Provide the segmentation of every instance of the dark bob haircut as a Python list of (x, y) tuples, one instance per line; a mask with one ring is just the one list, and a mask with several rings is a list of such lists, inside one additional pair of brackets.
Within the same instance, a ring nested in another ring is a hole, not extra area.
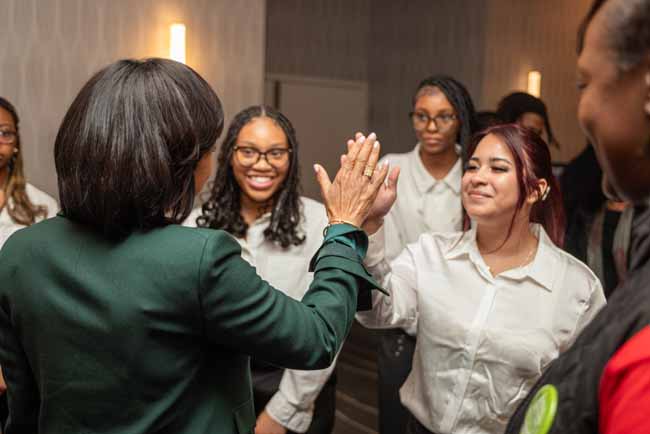
[(192, 69), (172, 60), (154, 58), (142, 60), (122, 60), (111, 64), (94, 75), (83, 87), (66, 114), (57, 135), (55, 145), (55, 160), (62, 211), (67, 218), (89, 226), (110, 238), (124, 237), (134, 231), (151, 229), (169, 224), (180, 223), (190, 214), (195, 193), (194, 172), (200, 159), (213, 148), (223, 128), (223, 111), (219, 99), (207, 82)]
[[(500, 138), (512, 154), (515, 165), (519, 192), (517, 208), (510, 225), (508, 238), (511, 234), (513, 225), (519, 211), (523, 208), (526, 198), (536, 190), (541, 197), (545, 195), (538, 188), (538, 180), (545, 179), (550, 189), (546, 197), (534, 203), (530, 212), (530, 222), (541, 224), (553, 242), (559, 247), (563, 247), (565, 231), (565, 216), (562, 197), (558, 182), (553, 174), (549, 147), (539, 135), (514, 123), (494, 126), (482, 131), (476, 135), (468, 150), (470, 157), (475, 151), (482, 139), (491, 134)], [(470, 222), (466, 221), (466, 228)]]

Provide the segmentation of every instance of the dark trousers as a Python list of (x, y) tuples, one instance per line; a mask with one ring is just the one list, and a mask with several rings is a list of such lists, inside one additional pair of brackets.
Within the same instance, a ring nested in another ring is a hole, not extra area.
[[(321, 391), (314, 404), (314, 414), (309, 428), (306, 434), (331, 434), (334, 426), (336, 402), (336, 371), (334, 371)], [(256, 414), (259, 415), (264, 409), (268, 402), (278, 390), (279, 386), (284, 370), (273, 367), (258, 365), (252, 367), (254, 402)], [(295, 434), (290, 430), (287, 434)]]
[(378, 355), (379, 391), (379, 434), (390, 434), (405, 433), (410, 414), (401, 404), (398, 392), (411, 370), (416, 339), (398, 329), (384, 330), (380, 339)]

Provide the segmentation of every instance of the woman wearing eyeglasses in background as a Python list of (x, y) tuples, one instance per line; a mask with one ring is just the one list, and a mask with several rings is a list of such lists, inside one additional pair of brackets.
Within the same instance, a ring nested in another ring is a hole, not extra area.
[[(283, 114), (268, 106), (253, 106), (242, 111), (234, 117), (218, 156), (218, 167), (210, 198), (200, 212), (194, 211), (188, 219), (189, 224), (225, 230), (237, 238), (242, 248), (242, 257), (256, 267), (259, 274), (277, 288), (282, 288), (291, 297), (301, 300), (313, 276), (307, 270), (309, 261), (323, 241), (323, 228), (328, 224), (324, 205), (299, 195), (300, 175), (298, 161), (298, 142), (292, 124)], [(285, 370), (252, 360), (252, 370), (255, 406), (258, 417), (256, 433), (270, 434), (291, 432), (330, 433), (334, 425), (335, 393), (334, 363), (327, 369), (313, 371)]]
[[(462, 210), (460, 192), (462, 172), (462, 154), (476, 129), (475, 111), (471, 97), (463, 85), (451, 77), (438, 75), (427, 78), (420, 82), (413, 97), (412, 110), (409, 115), (417, 141), (415, 148), (408, 153), (387, 155), (381, 160), (400, 167), (400, 181), (397, 187), (397, 200), (385, 219), (386, 233), (386, 259), (393, 259), (409, 244), (417, 241), (423, 232), (454, 232), (462, 229)], [(393, 329), (382, 333), (378, 357), (379, 375), (379, 430), (381, 434), (403, 433), (409, 415), (399, 401), (399, 390), (410, 372), (415, 342), (412, 337), (414, 330)]]
[[(0, 247), (16, 231), (46, 218), (52, 217), (57, 213), (59, 208), (57, 202), (50, 196), (25, 181), (19, 130), (19, 119), (16, 109), (7, 99), (0, 97)], [(0, 400), (0, 423), (3, 424), (7, 414), (6, 401), (3, 396)], [(0, 370), (0, 393), (4, 392), (6, 386)]]
[(19, 229), (55, 215), (59, 208), (57, 203), (52, 197), (26, 182), (24, 174), (19, 129), (19, 118), (13, 105), (4, 98), (0, 97), (0, 248), (12, 233)]

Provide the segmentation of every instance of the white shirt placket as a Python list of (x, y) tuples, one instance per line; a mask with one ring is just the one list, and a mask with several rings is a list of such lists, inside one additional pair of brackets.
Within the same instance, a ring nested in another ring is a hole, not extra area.
[[(463, 409), (463, 403), (467, 388), (471, 380), (474, 369), (473, 369), (480, 342), (481, 335), (485, 327), (493, 307), (497, 292), (494, 279), (491, 279), (486, 285), (484, 294), (480, 302), (479, 306), (467, 335), (467, 357), (465, 361), (465, 366), (460, 367), (458, 379), (453, 390), (452, 397), (454, 397), (453, 406), (450, 406), (445, 413), (441, 426), (443, 432), (454, 432), (456, 422)], [(477, 264), (481, 271), (490, 273), (482, 267)]]

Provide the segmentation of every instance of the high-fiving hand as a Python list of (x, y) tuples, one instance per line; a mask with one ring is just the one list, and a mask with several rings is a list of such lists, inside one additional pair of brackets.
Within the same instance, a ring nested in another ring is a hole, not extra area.
[(395, 199), (395, 191), (399, 168), (394, 168), (390, 175), (388, 183), (384, 182), (388, 174), (388, 165), (377, 166), (380, 153), (380, 145), (373, 132), (366, 138), (361, 133), (357, 133), (356, 140), (348, 140), (348, 152), (341, 157), (341, 166), (334, 180), (331, 181), (325, 169), (319, 165), (314, 166), (322, 197), (325, 204), (330, 222), (346, 222), (362, 228), (367, 218), (371, 217), (373, 221), (380, 219), (387, 213)]

